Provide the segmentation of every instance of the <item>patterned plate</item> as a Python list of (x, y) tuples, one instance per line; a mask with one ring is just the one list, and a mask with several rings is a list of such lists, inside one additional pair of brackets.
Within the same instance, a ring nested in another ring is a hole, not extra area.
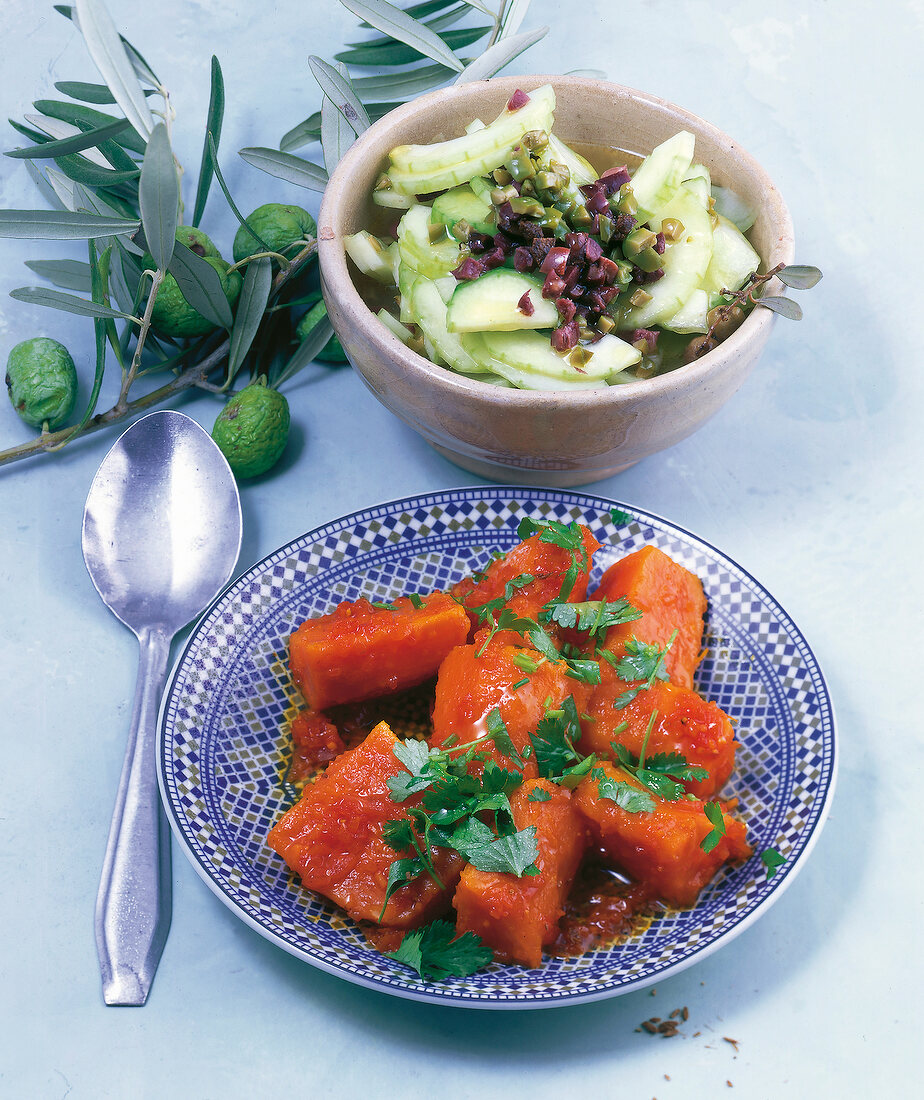
[[(593, 1000), (638, 989), (690, 966), (742, 931), (780, 895), (803, 864), (824, 822), (835, 780), (835, 733), (831, 701), (815, 658), (793, 621), (752, 577), (714, 548), (662, 519), (609, 501), (568, 491), (483, 486), (391, 502), (333, 521), (271, 554), (230, 586), (203, 616), (178, 659), (161, 711), (158, 762), (162, 793), (177, 839), (205, 881), (234, 912), (268, 939), (294, 955), (344, 979), (402, 997), (472, 1007), (523, 1008)], [(286, 668), (286, 639), (303, 619), (330, 611), (337, 602), (362, 597), (386, 601), (405, 592), (445, 588), (466, 573), (484, 567), (493, 551), (517, 544), (516, 526), (524, 516), (585, 523), (604, 545), (595, 558), (595, 578), (617, 557), (651, 542), (702, 578), (709, 601), (705, 643), (709, 650), (698, 671), (698, 689), (736, 719), (740, 747), (730, 792), (738, 796), (756, 854), (744, 865), (727, 871), (704, 891), (695, 909), (666, 913), (627, 943), (572, 959), (547, 959), (539, 970), (495, 964), (471, 977), (431, 983), (373, 950), (353, 922), (333, 906), (297, 885), (281, 858), (264, 843), (269, 829), (296, 797), (283, 780), (287, 759), (287, 724), (300, 705)], [(758, 854), (772, 845), (788, 858), (769, 882)]]

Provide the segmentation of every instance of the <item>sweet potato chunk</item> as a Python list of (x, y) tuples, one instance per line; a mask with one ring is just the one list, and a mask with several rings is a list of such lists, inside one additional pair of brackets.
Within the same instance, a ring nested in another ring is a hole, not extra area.
[(627, 640), (633, 637), (664, 647), (675, 629), (679, 632), (665, 658), (665, 665), (673, 683), (691, 688), (701, 649), (706, 601), (701, 580), (653, 546), (649, 545), (617, 561), (606, 571), (593, 598), (611, 600), (622, 597), (643, 613), (642, 618), (609, 628), (604, 646), (618, 655)]
[[(441, 746), (450, 735), (455, 735), (457, 744), (465, 744), (487, 733), (487, 715), (498, 708), (517, 751), (522, 751), (546, 710), (546, 701), (556, 708), (570, 695), (574, 695), (577, 708), (581, 710), (589, 690), (585, 685), (566, 675), (565, 666), (550, 662), (543, 663), (529, 676), (514, 663), (514, 658), (523, 651), (522, 647), (505, 641), (509, 633), (495, 635), (480, 657), (478, 644), (457, 647), (445, 658), (438, 675), (432, 719), (433, 726), (432, 745)], [(501, 767), (510, 767), (509, 759), (492, 750), (492, 757)], [(526, 777), (536, 777), (535, 761), (528, 759), (524, 769)]]
[(657, 680), (650, 689), (640, 691), (632, 702), (618, 709), (612, 704), (628, 687), (605, 662), (601, 669), (602, 683), (595, 687), (585, 707), (580, 750), (585, 753), (596, 752), (599, 756), (614, 758), (613, 740), (623, 745), (635, 756), (639, 758), (652, 712), (656, 712), (646, 746), (647, 758), (659, 753), (682, 755), (689, 765), (707, 769), (709, 778), (686, 781), (686, 789), (700, 798), (709, 799), (725, 785), (734, 767), (736, 745), (733, 728), (727, 715), (714, 703), (706, 701), (693, 689)]
[[(590, 826), (593, 837), (611, 860), (635, 879), (648, 885), (654, 894), (670, 905), (685, 907), (694, 905), (701, 890), (715, 875), (724, 863), (743, 859), (751, 854), (744, 824), (723, 810), (726, 833), (710, 853), (703, 852), (700, 844), (713, 828), (704, 812), (704, 802), (682, 800), (671, 802), (652, 796), (655, 806), (652, 812), (629, 813), (612, 800), (598, 797), (598, 781), (591, 776), (581, 782), (575, 792), (575, 804)], [(607, 762), (601, 767), (610, 779), (638, 784)]]
[[(418, 804), (420, 795), (401, 803), (393, 802), (387, 787), (387, 779), (406, 771), (392, 751), (397, 739), (385, 723), (378, 724), (361, 745), (338, 756), (318, 780), (306, 788), (299, 802), (272, 828), (267, 841), (300, 876), (305, 886), (332, 900), (356, 920), (378, 922), (385, 899), (389, 867), (399, 855), (382, 840), (382, 828), (386, 821), (406, 818), (406, 807)], [(441, 890), (429, 876), (421, 876), (398, 889), (389, 900), (381, 923), (392, 927), (413, 928), (440, 915), (449, 905), (452, 890), (462, 870), (462, 858), (447, 849), (431, 849), (434, 865), (446, 889)]]
[(394, 600), (393, 609), (373, 607), (366, 599), (340, 604), (331, 614), (304, 622), (290, 637), (290, 667), (294, 681), (311, 709), (320, 710), (337, 704), (358, 702), (412, 687), (434, 675), (448, 652), (468, 639), (469, 623), (465, 610), (447, 593), (433, 593), (416, 608), (408, 597)]
[[(505, 597), (505, 588), (508, 583), (525, 575), (532, 576), (535, 580), (514, 590), (506, 604), (516, 615), (534, 618), (542, 606), (559, 596), (567, 572), (573, 563), (572, 552), (542, 540), (537, 533), (525, 540), (502, 557), (490, 563), (479, 580), (468, 576), (453, 587), (452, 592), (469, 609), (478, 607), (492, 600)], [(573, 602), (585, 599), (592, 556), (600, 544), (587, 528), (582, 527), (583, 554), (578, 575), (568, 598)], [(472, 613), (472, 631), (477, 628), (477, 617)]]
[[(581, 817), (574, 808), (570, 792), (546, 780), (535, 779), (525, 781), (510, 799), (517, 829), (535, 826), (539, 854), (536, 861), (540, 875), (519, 877), (506, 873), (480, 871), (469, 865), (464, 868), (453, 902), (457, 915), (458, 934), (471, 931), (479, 935), (501, 961), (537, 968), (541, 963), (542, 947), (555, 939), (567, 896), (587, 843), (586, 830)], [(547, 801), (530, 801), (530, 794), (538, 790), (548, 795)]]

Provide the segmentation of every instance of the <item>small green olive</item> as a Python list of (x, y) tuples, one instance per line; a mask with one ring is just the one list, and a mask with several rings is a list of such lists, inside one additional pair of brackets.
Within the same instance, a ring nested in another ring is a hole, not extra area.
[(32, 427), (41, 428), (47, 423), (50, 430), (60, 427), (73, 412), (77, 393), (77, 375), (74, 363), (66, 348), (55, 340), (45, 337), (37, 337), (17, 344), (9, 354), (5, 379), (11, 402), (21, 418)]
[(316, 224), (314, 218), (304, 209), (295, 205), (271, 203), (260, 206), (245, 219), (260, 239), (243, 226), (238, 229), (233, 242), (233, 253), (235, 264), (250, 255), (263, 251), (262, 240), (272, 251), (285, 255), (298, 241), (316, 236)]
[(217, 418), (213, 427), (212, 436), (224, 455), (236, 477), (251, 478), (265, 473), (277, 463), (286, 447), (290, 422), (288, 402), (284, 395), (266, 386), (262, 378), (243, 389), (229, 400)]
[[(311, 307), (298, 323), (296, 330), (296, 334), (300, 342), (304, 340), (317, 325), (322, 320), (327, 316), (326, 304), (321, 300)], [(345, 363), (349, 361), (336, 335), (332, 335), (326, 345), (316, 354), (315, 358), (323, 362), (338, 363)]]

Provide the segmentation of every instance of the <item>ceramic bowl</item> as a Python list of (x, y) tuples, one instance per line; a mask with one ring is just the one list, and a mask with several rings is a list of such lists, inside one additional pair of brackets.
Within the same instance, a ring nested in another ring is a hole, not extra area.
[[(682, 128), (696, 135), (696, 159), (709, 167), (714, 182), (731, 188), (759, 214), (749, 237), (762, 258), (764, 270), (793, 260), (793, 226), (782, 198), (763, 168), (728, 136), (699, 117), (656, 97), (612, 83), (577, 77), (540, 75), (499, 78), (450, 87), (421, 97), (391, 112), (364, 132), (338, 164), (325, 191), (319, 215), (319, 255), (323, 290), (333, 327), (353, 365), (373, 394), (441, 453), (464, 469), (496, 481), (572, 487), (604, 478), (691, 435), (739, 389), (768, 341), (775, 316), (770, 310), (755, 309), (735, 333), (698, 361), (663, 375), (599, 390), (570, 392), (517, 390), (492, 386), (433, 364), (407, 347), (382, 324), (360, 295), (356, 270), (347, 261), (342, 239), (349, 234), (380, 223), (381, 212), (371, 204), (370, 193), (391, 149), (399, 144), (432, 142), (459, 135), (474, 118), (494, 119), (517, 87), (527, 91), (551, 82), (556, 92), (555, 132), (566, 142), (613, 146), (643, 155)], [(780, 293), (779, 284), (773, 279), (766, 293)]]

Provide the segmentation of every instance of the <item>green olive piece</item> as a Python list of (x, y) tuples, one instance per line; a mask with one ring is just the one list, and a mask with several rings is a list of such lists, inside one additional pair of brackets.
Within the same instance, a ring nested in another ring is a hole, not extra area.
[[(168, 273), (162, 282), (152, 310), (152, 325), (155, 331), (165, 336), (183, 338), (189, 338), (204, 335), (215, 329), (216, 325), (196, 311), (186, 300), (174, 276)], [(219, 257), (206, 255), (204, 261), (215, 269), (228, 302), (233, 307), (240, 293), (243, 280), (237, 271), (229, 271), (229, 264)]]
[(47, 423), (49, 429), (60, 427), (70, 416), (74, 408), (77, 392), (77, 375), (74, 363), (66, 348), (56, 340), (45, 337), (36, 337), (17, 344), (9, 354), (5, 379), (12, 405), (21, 418), (32, 427), (41, 428)]
[(270, 251), (286, 255), (297, 242), (315, 236), (317, 227), (314, 219), (307, 211), (296, 205), (272, 203), (260, 206), (244, 220), (254, 230), (253, 234), (243, 225), (239, 228), (233, 242), (233, 253), (235, 264), (251, 255), (264, 251), (264, 243)]
[[(302, 317), (296, 328), (296, 335), (301, 343), (327, 315), (326, 305), (321, 299)], [(326, 345), (314, 357), (321, 362), (345, 363), (349, 361), (336, 335), (332, 335)]]
[(219, 250), (204, 232), (194, 227), (188, 226), (179, 226), (176, 231), (175, 239), (201, 257), (221, 258)]
[(257, 477), (272, 468), (282, 456), (286, 446), (290, 422), (288, 402), (284, 395), (266, 386), (262, 377), (233, 396), (218, 415), (212, 430), (212, 437), (221, 450), (236, 477), (241, 478)]

